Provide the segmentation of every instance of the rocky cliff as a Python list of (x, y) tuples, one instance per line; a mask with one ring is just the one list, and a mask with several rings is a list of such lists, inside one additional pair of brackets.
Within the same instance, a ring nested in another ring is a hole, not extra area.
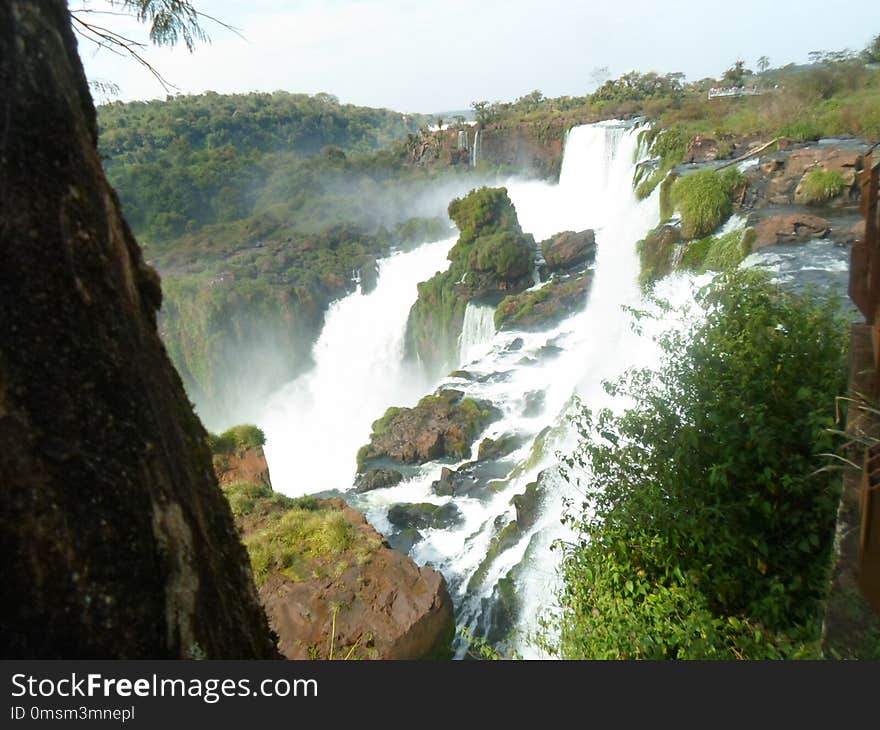
[(19, 658), (270, 658), (277, 653), (257, 596), (247, 555), (237, 536), (230, 511), (214, 477), (205, 433), (157, 334), (156, 315), (162, 296), (157, 274), (146, 265), (105, 178), (97, 151), (95, 116), (64, 1), (9, 0), (0, 5), (0, 167), (0, 413), (0, 557), (4, 586), (0, 632), (0, 656)]
[(370, 526), (363, 515), (347, 506), (341, 499), (288, 498), (272, 491), (267, 465), (260, 445), (215, 453), (215, 466), (250, 555), (259, 587), (259, 598), (277, 635), (279, 651), (288, 659), (427, 659), (448, 657), (454, 629), (453, 607), (443, 576), (432, 568), (419, 566), (403, 553), (390, 548), (383, 537)]

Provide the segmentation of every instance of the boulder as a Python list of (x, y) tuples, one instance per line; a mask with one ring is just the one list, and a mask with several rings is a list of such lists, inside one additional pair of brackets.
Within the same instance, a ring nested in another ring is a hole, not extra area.
[(360, 493), (393, 486), (397, 484), (403, 479), (403, 475), (399, 471), (390, 469), (370, 469), (358, 475), (355, 481), (355, 492)]
[(793, 214), (772, 216), (761, 219), (755, 226), (755, 239), (753, 245), (753, 249), (763, 248), (772, 245), (801, 242), (827, 237), (830, 232), (829, 222), (823, 218), (807, 214)]
[(837, 172), (842, 176), (848, 192), (837, 201), (838, 205), (855, 204), (858, 188), (855, 184), (858, 172), (864, 166), (863, 148), (851, 146), (814, 145), (782, 151), (760, 159), (760, 163), (745, 173), (749, 183), (744, 199), (745, 207), (758, 208), (783, 206), (806, 202), (803, 192), (803, 180), (810, 171), (818, 169)]
[(389, 547), (362, 515), (337, 499), (322, 501), (319, 508), (339, 510), (355, 532), (358, 543), (372, 546), (368, 555), (342, 554), (316, 577), (294, 580), (282, 571), (273, 572), (260, 587), (259, 594), (272, 628), (279, 635), (278, 648), (287, 659), (349, 658), (364, 659), (419, 659), (448, 657), (454, 630), (453, 606), (443, 576), (429, 567), (420, 567), (404, 554)]
[(424, 463), (431, 460), (444, 457), (462, 458), (468, 455), (475, 438), (486, 425), (500, 416), (500, 411), (488, 403), (463, 397), (461, 391), (446, 389), (424, 398), (413, 408), (389, 408), (384, 416), (373, 424), (370, 442), (358, 452), (358, 470), (363, 473), (370, 461), (382, 458), (387, 458), (400, 463)]
[(529, 290), (519, 294), (507, 297), (496, 307), (495, 318), (496, 328), (500, 330), (518, 330), (533, 331), (549, 329), (555, 326), (573, 312), (585, 305), (588, 292), (593, 280), (593, 273), (589, 271), (580, 275), (550, 281), (539, 289)]
[(215, 453), (213, 457), (214, 471), (221, 486), (242, 482), (271, 486), (268, 464), (262, 447), (258, 446), (226, 454)]
[(523, 438), (514, 434), (508, 433), (500, 436), (496, 439), (486, 438), (481, 441), (478, 448), (478, 460), (499, 459), (510, 454), (521, 446), (524, 442)]
[(579, 232), (567, 231), (559, 233), (541, 243), (541, 250), (545, 260), (548, 272), (570, 271), (591, 265), (595, 260), (596, 253), (595, 232), (589, 229)]
[(461, 522), (463, 518), (459, 509), (454, 503), (448, 502), (444, 505), (438, 505), (431, 503), (401, 503), (393, 505), (388, 512), (388, 519), (391, 524), (404, 530), (409, 529), (421, 530), (426, 529), (445, 529), (453, 526)]
[(388, 542), (390, 547), (403, 553), (408, 554), (416, 544), (423, 539), (423, 535), (417, 530), (413, 528), (408, 528), (393, 534), (388, 537)]
[(442, 467), (440, 478), (432, 483), (432, 489), (438, 496), (476, 496), (485, 495), (490, 482), (506, 475), (510, 468), (496, 459), (484, 459), (486, 460), (467, 462), (456, 470), (446, 467)]
[(700, 135), (693, 136), (688, 144), (683, 161), (685, 163), (703, 163), (713, 161), (719, 159), (719, 142), (712, 138)]

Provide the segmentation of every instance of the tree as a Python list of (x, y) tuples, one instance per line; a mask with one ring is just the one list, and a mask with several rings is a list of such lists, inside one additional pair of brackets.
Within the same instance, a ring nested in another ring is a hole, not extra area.
[(572, 462), (584, 476), (585, 505), (569, 519), (579, 534), (574, 544), (565, 546), (560, 650), (564, 658), (777, 658), (794, 656), (820, 635), (816, 609), (825, 593), (839, 488), (833, 475), (819, 470), (832, 439), (834, 399), (845, 387), (846, 328), (840, 307), (834, 302), (783, 292), (753, 271), (736, 271), (719, 278), (697, 296), (703, 314), (682, 332), (668, 333), (659, 340), (664, 353), (657, 370), (637, 371), (608, 387), (634, 405), (622, 414), (585, 412), (582, 447)]
[(156, 329), (162, 295), (159, 277), (143, 258), (103, 172), (97, 149), (97, 122), (64, 0), (3, 0), (0, 9), (0, 113), (3, 125), (0, 171), (0, 383), (0, 563), (5, 593), (0, 634), (0, 656), (11, 658), (271, 658), (277, 655), (254, 585), (247, 554), (237, 537), (231, 511), (216, 482), (205, 430), (195, 414)]
[(770, 64), (769, 58), (765, 55), (761, 55), (757, 61), (757, 65), (761, 73), (764, 73), (769, 68)]
[(600, 87), (611, 78), (610, 69), (606, 66), (602, 66), (600, 67), (596, 67), (590, 72), (589, 77), (590, 81), (594, 88), (594, 90)]
[(79, 4), (69, 11), (73, 30), (82, 38), (100, 47), (123, 56), (129, 56), (146, 69), (155, 77), (166, 91), (176, 87), (161, 75), (159, 71), (143, 57), (143, 51), (148, 47), (146, 43), (125, 36), (109, 27), (100, 16), (107, 16), (111, 21), (114, 15), (122, 14), (134, 17), (140, 22), (148, 26), (149, 41), (156, 45), (174, 46), (182, 43), (191, 53), (199, 42), (208, 42), (209, 38), (201, 24), (201, 20), (209, 20), (240, 35), (238, 30), (215, 18), (200, 11), (188, 0), (108, 0), (114, 11), (103, 11), (92, 9), (86, 0), (80, 0)]
[(745, 62), (742, 60), (737, 60), (731, 67), (724, 72), (722, 79), (725, 82), (734, 87), (739, 87), (743, 85), (746, 77), (754, 74), (751, 70), (745, 67)]
[(864, 51), (863, 55), (867, 63), (880, 63), (880, 35), (878, 33)]
[(488, 101), (483, 100), (472, 102), (471, 107), (474, 112), (476, 120), (481, 126), (487, 125), (493, 116), (493, 113), (490, 105)]

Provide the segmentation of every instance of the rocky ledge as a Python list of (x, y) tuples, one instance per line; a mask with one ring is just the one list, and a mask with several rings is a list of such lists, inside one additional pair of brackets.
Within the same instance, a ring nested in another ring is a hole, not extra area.
[(587, 294), (593, 279), (592, 270), (582, 274), (555, 279), (548, 282), (542, 287), (507, 297), (498, 305), (495, 314), (495, 325), (498, 330), (518, 330), (531, 331), (548, 329), (558, 324), (572, 312), (585, 305)]
[[(420, 567), (403, 553), (393, 549), (362, 515), (339, 499), (289, 498), (272, 491), (267, 470), (256, 472), (248, 466), (247, 471), (228, 472), (223, 484), (240, 535), (249, 554), (261, 604), (278, 639), (278, 649), (287, 659), (420, 659), (449, 657), (454, 629), (453, 607), (443, 576), (429, 567)], [(259, 447), (253, 447), (235, 456), (239, 463), (253, 465), (266, 462)], [(242, 480), (255, 473), (266, 478), (257, 483)]]
[(357, 459), (359, 473), (366, 473), (377, 460), (386, 459), (402, 464), (421, 464), (431, 460), (446, 457), (460, 459), (468, 455), (476, 438), (486, 425), (497, 418), (500, 412), (490, 404), (464, 397), (461, 391), (445, 389), (424, 398), (413, 408), (390, 407), (382, 417), (373, 423), (370, 442), (359, 450)]

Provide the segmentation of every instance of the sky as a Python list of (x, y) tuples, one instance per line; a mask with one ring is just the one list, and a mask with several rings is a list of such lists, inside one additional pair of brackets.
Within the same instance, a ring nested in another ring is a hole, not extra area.
[[(875, 0), (725, 0), (634, 0), (597, 2), (573, 0), (258, 0), (192, 0), (195, 7), (239, 29), (243, 38), (206, 19), (202, 25), (212, 39), (190, 53), (184, 48), (148, 48), (143, 55), (177, 88), (174, 93), (274, 91), (333, 94), (346, 103), (425, 113), (467, 109), (474, 100), (511, 101), (538, 88), (545, 96), (582, 95), (594, 90), (593, 70), (607, 66), (613, 78), (627, 71), (684, 72), (689, 80), (718, 76), (738, 58), (753, 68), (758, 57), (766, 54), (773, 66), (804, 62), (811, 50), (863, 49), (880, 31), (880, 3)], [(89, 79), (117, 84), (121, 100), (164, 98), (167, 91), (133, 59), (122, 58), (81, 39), (80, 51)], [(81, 18), (145, 40), (145, 28), (125, 17), (92, 13)], [(69, 0), (70, 9), (107, 10), (108, 0)]]

